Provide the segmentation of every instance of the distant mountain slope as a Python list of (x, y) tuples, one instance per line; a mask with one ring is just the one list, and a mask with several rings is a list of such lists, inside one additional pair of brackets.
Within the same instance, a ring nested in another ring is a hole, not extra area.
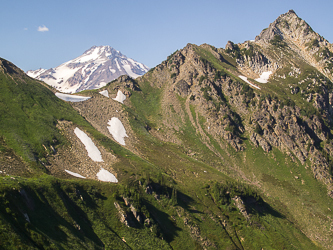
[(148, 67), (143, 64), (125, 56), (125, 55), (109, 46), (93, 46), (79, 57), (64, 63), (57, 67), (46, 70), (47, 69), (30, 70), (26, 72), (29, 76), (43, 81), (61, 92), (72, 93), (78, 92), (83, 90), (101, 88), (111, 81), (122, 75), (128, 75), (134, 78), (142, 75), (148, 71)]

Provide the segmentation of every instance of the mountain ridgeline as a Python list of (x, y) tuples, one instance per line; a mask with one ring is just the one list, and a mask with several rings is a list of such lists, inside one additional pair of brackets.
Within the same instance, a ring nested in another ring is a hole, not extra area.
[(193, 249), (332, 249), (333, 169), (333, 49), (331, 44), (317, 33), (292, 10), (277, 18), (252, 41), (236, 44), (229, 41), (224, 49), (205, 44), (199, 46), (191, 44), (173, 53), (164, 61), (140, 77), (120, 76), (99, 89), (89, 90), (68, 97), (64, 102), (53, 94), (55, 90), (43, 82), (29, 77), (11, 63), (1, 58), (0, 79), (0, 176), (0, 247), (4, 249)]

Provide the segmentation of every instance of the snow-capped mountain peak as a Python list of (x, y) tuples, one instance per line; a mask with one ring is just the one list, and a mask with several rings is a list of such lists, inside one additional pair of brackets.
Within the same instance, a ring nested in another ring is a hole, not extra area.
[(74, 59), (64, 63), (57, 67), (48, 70), (40, 69), (34, 71), (30, 70), (25, 72), (31, 77), (41, 80), (54, 87), (59, 91), (67, 93), (73, 93), (88, 89), (93, 89), (103, 87), (109, 82), (117, 78), (121, 75), (128, 75), (135, 79), (148, 71), (148, 67), (130, 58), (128, 58), (120, 52), (109, 46), (93, 46), (82, 54), (82, 55)]
[(93, 46), (88, 50), (83, 53), (84, 54), (69, 62), (76, 63), (83, 63), (91, 61), (93, 61), (104, 58), (110, 58), (113, 56), (111, 55), (120, 54), (122, 57), (122, 54), (118, 51), (109, 46)]

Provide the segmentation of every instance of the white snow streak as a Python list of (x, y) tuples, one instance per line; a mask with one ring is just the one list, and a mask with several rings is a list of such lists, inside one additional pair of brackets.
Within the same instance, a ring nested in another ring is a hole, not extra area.
[(125, 142), (124, 137), (128, 137), (126, 133), (126, 131), (123, 125), (120, 120), (116, 117), (112, 117), (111, 120), (108, 121), (108, 126), (107, 127), (110, 133), (117, 142), (122, 145), (125, 145)]
[(67, 170), (64, 171), (71, 175), (79, 178), (85, 178), (83, 179), (87, 178), (77, 173)]
[(114, 100), (119, 102), (123, 104), (123, 102), (126, 98), (126, 94), (125, 96), (120, 90), (118, 90), (116, 98), (111, 98)]
[(118, 181), (116, 177), (111, 173), (103, 168), (101, 168), (101, 169), (96, 175), (98, 179), (99, 180), (105, 182), (110, 182), (117, 183)]
[(123, 67), (128, 75), (133, 78), (135, 79), (136, 78), (140, 76), (142, 75), (138, 75), (133, 72), (132, 73), (131, 66), (129, 64), (125, 64), (125, 66), (123, 63)]
[(267, 83), (270, 75), (272, 74), (272, 71), (267, 71), (269, 72), (264, 72), (261, 74), (259, 78), (255, 79), (255, 81), (262, 83)]
[(116, 57), (115, 60), (117, 67), (119, 70), (119, 71), (123, 71), (122, 70), (119, 65), (118, 60)]
[(63, 100), (65, 101), (74, 102), (78, 102), (87, 100), (91, 98), (92, 97), (88, 97), (82, 96), (74, 95), (59, 93), (58, 92), (54, 94), (58, 97), (58, 98)]
[(259, 89), (261, 88), (253, 84), (249, 81), (248, 82), (247, 77), (239, 75), (238, 77), (240, 78), (251, 86), (255, 88)]
[(92, 140), (88, 137), (86, 133), (83, 132), (83, 131), (76, 127), (74, 131), (74, 132), (76, 135), (84, 145), (88, 154), (88, 155), (93, 161), (98, 162), (103, 162), (103, 160), (101, 154), (99, 150), (95, 145)]

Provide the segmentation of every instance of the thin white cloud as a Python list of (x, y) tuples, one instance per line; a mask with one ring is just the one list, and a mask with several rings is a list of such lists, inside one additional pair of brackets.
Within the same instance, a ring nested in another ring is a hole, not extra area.
[(44, 25), (43, 26), (39, 26), (38, 29), (39, 32), (45, 32), (50, 30)]
[(25, 31), (29, 29), (28, 28), (24, 28)]

